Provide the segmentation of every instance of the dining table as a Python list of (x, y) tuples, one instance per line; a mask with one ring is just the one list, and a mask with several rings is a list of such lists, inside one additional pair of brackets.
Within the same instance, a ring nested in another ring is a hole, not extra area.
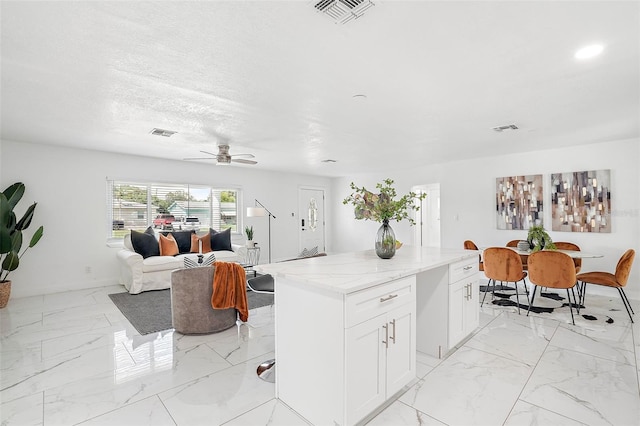
[[(586, 252), (582, 251), (574, 250), (566, 250), (554, 249), (553, 251), (561, 252), (566, 254), (573, 258), (579, 259), (596, 258), (601, 258), (604, 256), (603, 254)], [(522, 256), (526, 256), (530, 255), (534, 252), (530, 250), (520, 250), (515, 247), (507, 247), (514, 251), (518, 254)]]

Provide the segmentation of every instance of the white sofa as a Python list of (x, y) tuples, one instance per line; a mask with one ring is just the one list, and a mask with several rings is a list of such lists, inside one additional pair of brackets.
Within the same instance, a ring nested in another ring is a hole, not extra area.
[[(193, 253), (182, 254), (175, 256), (152, 256), (145, 258), (134, 251), (130, 236), (128, 233), (124, 239), (124, 248), (117, 253), (120, 268), (119, 281), (132, 294), (137, 294), (144, 291), (166, 289), (171, 287), (171, 271), (184, 267), (184, 258), (189, 257), (197, 261), (197, 254)], [(233, 251), (223, 250), (213, 251), (217, 260), (222, 261), (242, 263), (246, 257), (246, 247), (235, 244), (231, 244)], [(204, 253), (205, 259), (210, 253)]]

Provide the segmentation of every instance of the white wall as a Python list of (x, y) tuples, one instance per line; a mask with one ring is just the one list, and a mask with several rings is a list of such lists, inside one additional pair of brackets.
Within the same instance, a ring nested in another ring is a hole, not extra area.
[[(628, 247), (640, 252), (640, 174), (637, 167), (640, 162), (640, 142), (636, 139), (588, 145), (578, 147), (513, 155), (500, 155), (409, 170), (400, 170), (394, 173), (369, 174), (335, 179), (332, 183), (332, 191), (338, 202), (333, 203), (333, 217), (335, 226), (331, 228), (330, 249), (352, 250), (371, 249), (378, 223), (353, 220), (353, 209), (339, 202), (350, 193), (349, 184), (352, 180), (359, 186), (365, 185), (370, 189), (375, 189), (375, 184), (388, 177), (394, 179), (399, 195), (408, 192), (412, 186), (422, 184), (441, 183), (441, 225), (442, 247), (462, 248), (463, 240), (470, 239), (480, 246), (504, 246), (508, 240), (526, 238), (526, 231), (496, 230), (495, 182), (497, 177), (516, 175), (543, 174), (544, 182), (544, 224), (554, 241), (571, 241), (577, 243), (583, 251), (601, 253), (605, 256), (600, 259), (588, 259), (583, 261), (583, 271), (596, 270), (614, 271), (620, 256)], [(612, 232), (607, 234), (551, 232), (550, 187), (549, 179), (551, 173), (599, 169), (610, 169), (612, 186)], [(640, 300), (640, 256), (639, 252), (626, 291), (629, 297)], [(391, 223), (400, 241), (409, 242), (414, 238), (407, 223)], [(618, 297), (616, 290), (605, 289), (612, 297)], [(600, 291), (591, 285), (590, 291)]]
[[(0, 162), (0, 191), (18, 180), (26, 184), (26, 192), (17, 210), (20, 215), (33, 200), (39, 202), (32, 225), (26, 232), (25, 240), (40, 225), (44, 225), (44, 235), (40, 242), (26, 253), (18, 270), (11, 273), (13, 298), (117, 283), (118, 265), (115, 257), (118, 248), (108, 247), (106, 243), (108, 228), (106, 206), (106, 179), (198, 184), (239, 187), (242, 191), (243, 213), (246, 206), (253, 206), (256, 198), (272, 211), (276, 218), (271, 220), (273, 261), (296, 257), (298, 250), (298, 186), (311, 186), (325, 188), (330, 198), (330, 178), (253, 170), (248, 167), (228, 167), (189, 162), (155, 159), (2, 140)], [(242, 218), (245, 224), (254, 226), (255, 239), (262, 248), (261, 260), (265, 263), (268, 256), (268, 222), (266, 217)], [(233, 237), (234, 242), (245, 243), (244, 234)]]
[[(239, 186), (242, 190), (244, 207), (250, 206), (256, 197), (278, 217), (271, 222), (273, 261), (294, 257), (298, 251), (297, 206), (299, 185), (326, 188), (327, 249), (328, 253), (371, 249), (378, 223), (354, 220), (352, 208), (341, 203), (350, 192), (349, 181), (374, 189), (376, 183), (387, 177), (394, 179), (399, 193), (407, 192), (416, 184), (441, 183), (442, 247), (461, 247), (464, 239), (471, 239), (481, 246), (503, 245), (511, 239), (524, 238), (526, 231), (498, 231), (495, 224), (495, 177), (542, 173), (545, 178), (545, 223), (550, 224), (549, 173), (594, 169), (611, 169), (613, 221), (611, 234), (585, 234), (550, 232), (553, 239), (575, 241), (585, 251), (604, 253), (605, 258), (584, 260), (583, 270), (597, 269), (612, 270), (623, 251), (628, 248), (640, 249), (640, 174), (637, 167), (640, 162), (639, 140), (627, 140), (549, 151), (532, 152), (527, 154), (497, 156), (387, 173), (362, 175), (333, 179), (253, 170), (246, 167), (220, 167), (204, 164), (146, 158), (7, 141), (0, 141), (0, 187), (4, 188), (17, 180), (27, 185), (26, 194), (19, 207), (25, 209), (29, 202), (39, 201), (31, 231), (41, 224), (45, 226), (45, 236), (24, 258), (22, 267), (9, 276), (13, 281), (12, 298), (110, 284), (117, 282), (116, 249), (106, 246), (106, 178)], [(253, 225), (258, 243), (263, 248), (262, 259), (267, 260), (267, 218), (244, 218), (245, 224)], [(640, 257), (634, 267), (627, 292), (633, 299), (640, 299)], [(391, 222), (398, 238), (409, 245), (413, 239), (412, 228), (406, 223)], [(92, 273), (85, 273), (88, 265)]]

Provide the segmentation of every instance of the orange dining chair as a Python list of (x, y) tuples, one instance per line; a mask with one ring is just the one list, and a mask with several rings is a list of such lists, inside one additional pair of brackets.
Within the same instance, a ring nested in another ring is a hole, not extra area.
[[(491, 247), (484, 250), (483, 254), (484, 272), (486, 277), (489, 278), (489, 285), (493, 280), (493, 294), (495, 297), (495, 291), (496, 281), (505, 282), (513, 282), (515, 286), (516, 294), (518, 301), (518, 314), (520, 310), (519, 296), (517, 282), (522, 281), (525, 289), (525, 293), (529, 294), (524, 280), (527, 276), (527, 272), (522, 269), (522, 262), (519, 255), (511, 249), (502, 247)], [(483, 304), (486, 297), (486, 291), (481, 304)]]
[[(579, 251), (581, 251), (580, 247), (577, 245), (573, 243), (569, 242), (555, 242), (554, 244), (558, 250)], [(576, 269), (576, 273), (580, 273), (582, 263), (582, 259), (577, 258), (573, 258), (573, 261)]]
[(629, 249), (622, 255), (617, 264), (614, 274), (607, 272), (588, 272), (577, 275), (577, 280), (582, 283), (580, 290), (580, 303), (583, 305), (586, 291), (586, 284), (594, 284), (603, 286), (616, 288), (618, 291), (632, 323), (633, 323), (632, 313), (635, 314), (625, 293), (623, 288), (627, 283), (635, 256), (635, 250)]
[[(579, 314), (580, 307), (574, 291), (577, 282), (576, 275), (575, 266), (572, 258), (566, 254), (561, 252), (549, 250), (550, 251), (540, 251), (530, 254), (528, 260), (528, 267), (529, 280), (534, 286), (527, 312), (527, 317), (534, 302), (536, 289), (540, 286), (549, 288), (566, 289), (571, 315), (573, 325), (575, 325), (573, 310), (574, 304)], [(573, 304), (570, 296), (569, 289), (573, 295)]]
[[(528, 269), (527, 258), (528, 260), (528, 255), (520, 255), (521, 262), (522, 264), (523, 270), (527, 270)], [(506, 247), (512, 247), (517, 248), (518, 244), (521, 240), (510, 240), (506, 245)]]
[[(474, 250), (479, 251), (479, 250), (477, 246), (473, 241), (469, 240), (465, 240), (463, 244), (464, 244), (464, 249), (469, 250)], [(484, 271), (484, 267), (481, 256), (479, 253), (479, 269), (480, 271)]]

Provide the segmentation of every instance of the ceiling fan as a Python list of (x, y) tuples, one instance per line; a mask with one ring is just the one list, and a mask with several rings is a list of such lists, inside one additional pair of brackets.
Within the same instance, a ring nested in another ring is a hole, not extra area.
[[(193, 160), (214, 160), (220, 165), (227, 165), (233, 162), (253, 165), (257, 164), (257, 161), (246, 159), (247, 158), (254, 158), (254, 155), (250, 154), (235, 154), (231, 155), (229, 152), (229, 148), (230, 148), (228, 144), (222, 144), (218, 145), (219, 152), (216, 154), (206, 151), (199, 151), (201, 152), (210, 156), (211, 157), (201, 157), (185, 158), (183, 159), (188, 161)], [(243, 157), (245, 158), (238, 158)]]

